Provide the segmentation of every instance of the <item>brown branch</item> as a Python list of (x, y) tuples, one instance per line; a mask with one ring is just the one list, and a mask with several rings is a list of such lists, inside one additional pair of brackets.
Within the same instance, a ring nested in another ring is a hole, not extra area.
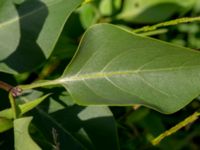
[(15, 97), (16, 97), (20, 95), (22, 91), (22, 89), (18, 87), (15, 87), (9, 84), (2, 81), (0, 81), (0, 89), (2, 89), (8, 92), (11, 92), (14, 98)]
[(13, 86), (6, 83), (2, 81), (0, 81), (0, 88), (8, 92), (13, 88), (15, 88)]

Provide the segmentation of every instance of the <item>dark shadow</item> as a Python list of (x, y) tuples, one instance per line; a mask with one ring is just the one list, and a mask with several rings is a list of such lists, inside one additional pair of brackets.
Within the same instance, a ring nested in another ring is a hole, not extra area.
[[(113, 124), (114, 120), (111, 116), (107, 116), (90, 118), (87, 120), (81, 120), (78, 116), (78, 114), (86, 109), (86, 107), (78, 106), (79, 105), (75, 105), (70, 107), (66, 107), (66, 109), (60, 110), (50, 115), (58, 122), (68, 131), (79, 140), (80, 143), (84, 144), (88, 149), (103, 150), (111, 150), (109, 149), (117, 150), (117, 147), (109, 147), (115, 145), (116, 141), (115, 140), (112, 136), (113, 132), (113, 129), (115, 129), (115, 125)], [(87, 135), (89, 140), (83, 139), (86, 137), (80, 137), (80, 131), (85, 132), (85, 135)], [(55, 129), (57, 129), (56, 126)]]
[(45, 4), (38, 0), (26, 0), (25, 2), (15, 6), (18, 12), (20, 19), (20, 25), (21, 37), (19, 45), (14, 53), (13, 53), (7, 58), (3, 61), (5, 63), (11, 68), (17, 71), (17, 72), (21, 72), (28, 71), (33, 69), (42, 63), (46, 59), (45, 56), (40, 47), (37, 43), (37, 40), (42, 29), (45, 21), (48, 14), (48, 10)]
[[(54, 143), (52, 133), (52, 129), (55, 129), (58, 135), (58, 139), (60, 146), (61, 150), (66, 148), (75, 150), (92, 149), (100, 150), (105, 149), (111, 150), (110, 149), (116, 150), (118, 147), (110, 147), (116, 144), (116, 140), (113, 136), (116, 127), (114, 123), (115, 122), (112, 116), (99, 116), (89, 117), (88, 119), (82, 120), (80, 116), (79, 116), (87, 107), (80, 106), (76, 105), (67, 105), (66, 101), (68, 101), (67, 98), (61, 100), (60, 97), (65, 89), (58, 88), (57, 87), (50, 89), (42, 89), (43, 93), (53, 93), (49, 98), (44, 100), (37, 108), (31, 111), (29, 115), (34, 116), (33, 123), (37, 128), (39, 133), (41, 133), (45, 137), (42, 141), (37, 135), (37, 131), (34, 136), (32, 133), (32, 137), (44, 150), (53, 148), (49, 145), (43, 143)], [(53, 106), (49, 104), (54, 100), (54, 107), (62, 106), (62, 108), (55, 111), (49, 114), (48, 111), (51, 106), (51, 110)], [(97, 112), (99, 111), (98, 107), (94, 108)], [(107, 148), (104, 147), (107, 145)], [(81, 146), (84, 145), (84, 147)]]

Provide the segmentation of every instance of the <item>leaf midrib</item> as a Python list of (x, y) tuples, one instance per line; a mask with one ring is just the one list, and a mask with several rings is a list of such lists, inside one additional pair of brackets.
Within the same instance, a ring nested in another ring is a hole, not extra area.
[(107, 77), (121, 76), (126, 75), (139, 75), (141, 73), (151, 73), (160, 72), (171, 71), (175, 71), (179, 69), (183, 70), (187, 70), (196, 68), (200, 67), (200, 65), (194, 65), (196, 66), (191, 66), (183, 67), (183, 66), (168, 68), (152, 69), (138, 69), (134, 70), (120, 71), (105, 72), (89, 73), (87, 75), (87, 73), (76, 75), (69, 76), (61, 78), (59, 81), (61, 83), (65, 82), (69, 82), (80, 81), (90, 79), (99, 79)]

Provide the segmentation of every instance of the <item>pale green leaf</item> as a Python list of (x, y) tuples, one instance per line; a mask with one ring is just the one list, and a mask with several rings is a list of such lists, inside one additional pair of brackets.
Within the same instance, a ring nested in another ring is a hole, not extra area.
[[(1, 40), (0, 45), (1, 50), (0, 54), (0, 71), (11, 73), (15, 73), (27, 71), (32, 70), (46, 60), (50, 55), (56, 43), (65, 23), (69, 16), (75, 8), (81, 4), (82, 0), (29, 0), (19, 1), (17, 4), (11, 3), (11, 0), (3, 0), (0, 4), (0, 36)], [(19, 31), (20, 33), (20, 38), (19, 35)]]
[(119, 11), (122, 4), (122, 0), (100, 0), (99, 9), (99, 10), (102, 15), (109, 16), (114, 15), (112, 14), (116, 13), (116, 11)]
[(102, 24), (94, 26), (87, 31), (82, 40), (76, 55), (59, 80), (53, 81), (63, 84), (77, 103), (83, 105), (128, 105), (139, 104), (144, 105), (165, 113), (172, 113), (182, 108), (199, 95), (200, 87), (200, 53), (191, 49), (175, 46), (171, 44), (150, 38), (140, 36), (125, 31), (115, 26), (107, 24)]
[[(31, 101), (26, 102), (28, 103), (20, 104), (19, 107), (20, 111), (20, 115), (22, 115), (36, 107), (38, 105), (45, 99), (50, 95), (48, 94), (46, 95)], [(0, 117), (4, 117), (8, 119), (13, 119), (14, 115), (13, 116), (13, 112), (11, 108), (7, 109), (5, 109), (1, 111), (0, 112)]]
[(41, 149), (32, 139), (29, 134), (28, 129), (30, 123), (32, 119), (32, 117), (27, 117), (25, 118), (21, 118), (14, 120), (14, 134), (15, 150), (41, 150)]
[[(14, 52), (19, 42), (20, 34), (19, 20), (17, 16), (17, 11), (14, 6), (10, 0), (1, 0), (0, 3), (0, 41), (0, 61), (1, 61), (7, 57), (13, 52)], [(9, 41), (9, 45), (8, 43)]]

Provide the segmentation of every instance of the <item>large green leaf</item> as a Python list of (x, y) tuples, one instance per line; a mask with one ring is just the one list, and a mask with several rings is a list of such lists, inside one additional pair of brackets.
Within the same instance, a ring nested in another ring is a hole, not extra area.
[[(12, 4), (10, 0), (3, 0), (0, 4), (1, 11), (0, 20), (0, 34), (1, 40), (0, 44), (1, 48), (0, 57), (0, 71), (4, 72), (13, 73), (22, 72), (31, 70), (41, 64), (45, 60), (49, 57), (56, 43), (64, 25), (67, 19), (72, 12), (77, 6), (81, 4), (82, 0), (29, 0), (21, 1), (21, 3), (16, 4)], [(19, 30), (19, 23), (20, 25), (20, 31)], [(20, 40), (19, 37), (19, 32), (20, 32)]]
[(22, 118), (14, 120), (14, 128), (15, 144), (15, 150), (41, 150), (41, 149), (32, 139), (29, 134), (28, 129), (30, 123), (32, 119), (32, 117), (25, 117), (27, 118)]
[(176, 46), (157, 40), (136, 35), (125, 31), (115, 26), (107, 24), (100, 24), (89, 29), (84, 36), (79, 47), (78, 51), (70, 64), (65, 71), (61, 79), (56, 81), (64, 85), (78, 104), (85, 105), (128, 105), (139, 104), (144, 105), (165, 113), (172, 113), (180, 109), (192, 101), (192, 99), (198, 96), (200, 91), (200, 53), (186, 48)]

